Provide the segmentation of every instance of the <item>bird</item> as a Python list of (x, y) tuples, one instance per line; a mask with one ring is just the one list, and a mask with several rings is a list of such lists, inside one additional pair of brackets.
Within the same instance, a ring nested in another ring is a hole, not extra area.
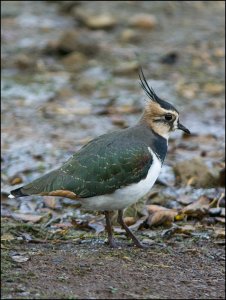
[(132, 240), (134, 245), (140, 248), (145, 248), (145, 247), (126, 224), (123, 218), (123, 213), (124, 209), (133, 204), (149, 193), (151, 189), (158, 177), (167, 153), (169, 134), (177, 129), (179, 129), (190, 135), (190, 131), (185, 126), (180, 123), (178, 110), (173, 105), (157, 96), (152, 87), (150, 87), (144, 75), (141, 67), (139, 72), (140, 84), (148, 98), (142, 114), (137, 123), (133, 126), (101, 135), (89, 142), (76, 152), (60, 167), (46, 174), (23, 186), (13, 190), (9, 193), (9, 198), (13, 198), (24, 197), (32, 195), (46, 196), (59, 196), (77, 200), (81, 209), (95, 210), (101, 212), (105, 215), (106, 223), (105, 227), (108, 235), (108, 243), (110, 247), (114, 248), (118, 247), (114, 238), (111, 218), (114, 211), (118, 210), (118, 216), (117, 221), (125, 231), (128, 238)]

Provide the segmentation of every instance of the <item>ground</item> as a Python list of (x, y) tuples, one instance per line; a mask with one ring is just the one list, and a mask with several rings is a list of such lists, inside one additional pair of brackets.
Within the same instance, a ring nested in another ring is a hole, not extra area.
[[(224, 259), (224, 247), (219, 241), (207, 240), (198, 238), (180, 237), (165, 240), (162, 244), (153, 245), (148, 249), (138, 249), (122, 239), (118, 240), (119, 249), (110, 249), (104, 242), (104, 237), (84, 240), (82, 244), (68, 241), (64, 243), (60, 242), (36, 244), (32, 243), (25, 243), (3, 250), (3, 266), (4, 270), (2, 287), (3, 297), (21, 299), (48, 299), (151, 299), (224, 299), (224, 278), (225, 274)], [(19, 263), (12, 262), (9, 258), (9, 252), (25, 254), (30, 259), (25, 262)]]

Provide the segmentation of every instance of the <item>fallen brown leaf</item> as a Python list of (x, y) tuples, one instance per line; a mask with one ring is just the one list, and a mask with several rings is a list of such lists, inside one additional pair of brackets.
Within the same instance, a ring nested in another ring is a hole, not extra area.
[(73, 226), (70, 222), (66, 222), (64, 223), (60, 223), (54, 224), (54, 227), (65, 229), (66, 228), (67, 229), (69, 227), (73, 227)]
[(13, 213), (12, 216), (13, 218), (21, 220), (28, 222), (36, 223), (40, 221), (41, 220), (43, 216), (41, 215), (36, 215), (21, 213)]
[(208, 213), (209, 206), (210, 204), (210, 199), (205, 196), (201, 196), (198, 200), (192, 203), (185, 207), (180, 211), (186, 215), (192, 216), (194, 217), (198, 217), (204, 215)]
[(148, 204), (147, 209), (149, 216), (147, 220), (147, 224), (150, 226), (156, 225), (154, 226), (163, 225), (171, 225), (174, 220), (174, 219), (178, 214), (179, 213), (175, 210), (166, 208), (161, 206), (155, 205), (149, 205)]
[(23, 181), (21, 177), (15, 177), (11, 179), (10, 182), (11, 185), (14, 185), (22, 183)]
[(178, 226), (176, 232), (177, 233), (189, 234), (197, 229), (196, 228), (196, 227), (190, 224), (187, 224), (183, 226)]
[(142, 228), (142, 224), (146, 221), (147, 217), (146, 215), (137, 220), (134, 224), (130, 225), (130, 229), (134, 230), (138, 230), (141, 226)]
[(125, 224), (128, 226), (134, 225), (136, 223), (136, 219), (133, 217), (125, 217), (124, 220)]
[(45, 196), (43, 197), (44, 199), (44, 204), (48, 207), (52, 209), (55, 209), (57, 204), (56, 199), (55, 197), (49, 196)]
[(9, 234), (6, 233), (1, 236), (1, 241), (10, 241), (15, 239), (15, 238), (12, 234), (8, 233)]
[(216, 238), (225, 238), (225, 228), (214, 228), (214, 234)]

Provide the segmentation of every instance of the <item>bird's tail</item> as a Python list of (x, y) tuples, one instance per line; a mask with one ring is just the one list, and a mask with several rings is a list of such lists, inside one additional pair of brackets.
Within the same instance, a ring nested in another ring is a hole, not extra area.
[(21, 188), (18, 188), (14, 190), (11, 191), (9, 196), (7, 197), (11, 198), (15, 198), (27, 196), (29, 195), (23, 193), (22, 188), (24, 187), (19, 187)]
[(64, 197), (72, 199), (78, 199), (78, 195), (72, 191), (74, 186), (75, 186), (76, 182), (73, 176), (66, 174), (58, 169), (52, 171), (37, 179), (26, 185), (11, 191), (8, 197), (11, 198), (17, 198), (31, 195), (50, 196), (57, 196)]
[(54, 190), (54, 184), (56, 180), (54, 179), (58, 176), (57, 175), (58, 170), (53, 170), (55, 171), (50, 172), (26, 185), (11, 191), (9, 196), (7, 197), (12, 198), (16, 198), (23, 197), (31, 195), (42, 195), (47, 194), (52, 190)]

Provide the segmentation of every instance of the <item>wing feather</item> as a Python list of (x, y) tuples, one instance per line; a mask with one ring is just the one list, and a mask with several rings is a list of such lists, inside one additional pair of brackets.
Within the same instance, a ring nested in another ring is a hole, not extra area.
[(117, 132), (102, 136), (92, 141), (82, 148), (69, 159), (62, 167), (47, 174), (35, 180), (29, 184), (19, 189), (19, 193), (25, 195), (40, 194), (40, 195), (52, 193), (59, 190), (62, 195), (64, 190), (74, 197), (83, 198), (111, 193), (120, 188), (138, 182), (146, 177), (152, 162), (152, 157), (146, 144), (142, 141), (135, 141), (130, 135), (123, 133), (126, 131), (121, 131), (121, 134)]

